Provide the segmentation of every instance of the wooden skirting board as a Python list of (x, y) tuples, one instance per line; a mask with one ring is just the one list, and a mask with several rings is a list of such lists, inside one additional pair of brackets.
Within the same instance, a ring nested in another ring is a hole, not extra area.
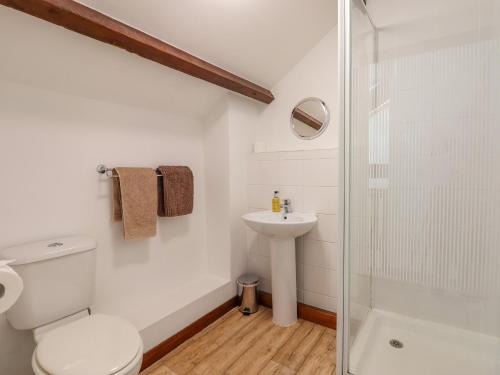
[(171, 337), (165, 340), (145, 353), (144, 353), (141, 371), (150, 366), (180, 345), (214, 322), (232, 309), (238, 305), (238, 298), (235, 296), (186, 327)]
[(145, 33), (73, 0), (0, 0), (0, 4), (10, 7), (78, 33), (123, 49), (147, 59), (184, 73), (246, 96), (267, 104), (274, 100), (274, 96), (269, 90), (214, 65)]
[[(238, 305), (238, 298), (235, 296), (180, 331), (171, 337), (167, 339), (145, 353), (144, 353), (141, 371), (150, 366), (172, 351), (180, 345), (198, 333), (224, 315)], [(336, 314), (328, 311), (304, 304), (300, 303), (297, 306), (299, 318), (330, 328), (336, 329)], [(264, 292), (258, 292), (259, 304), (268, 307), (272, 307), (272, 294)]]
[[(337, 317), (336, 313), (325, 310), (302, 303), (298, 303), (297, 307), (298, 317), (305, 320), (336, 330), (337, 324)], [(272, 296), (270, 293), (259, 291), (259, 304), (268, 307), (272, 308)]]

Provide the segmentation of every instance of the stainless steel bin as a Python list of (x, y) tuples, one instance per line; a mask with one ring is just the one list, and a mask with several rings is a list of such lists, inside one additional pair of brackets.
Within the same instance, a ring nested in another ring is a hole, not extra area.
[(259, 277), (255, 275), (250, 274), (246, 274), (239, 277), (237, 281), (238, 290), (239, 306), (239, 310), (245, 315), (249, 315), (258, 311), (257, 291), (257, 287), (259, 283)]

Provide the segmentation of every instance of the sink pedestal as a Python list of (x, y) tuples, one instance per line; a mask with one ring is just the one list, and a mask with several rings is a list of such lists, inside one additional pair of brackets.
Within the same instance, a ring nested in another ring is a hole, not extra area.
[(295, 241), (292, 237), (285, 239), (270, 239), (270, 245), (271, 255), (272, 277), (273, 322), (277, 325), (286, 327), (294, 324), (297, 320), (297, 299), (296, 276), (296, 266)]
[(297, 321), (296, 257), (295, 248), (295, 238), (299, 237), (311, 230), (318, 220), (315, 214), (294, 212), (283, 216), (279, 213), (267, 211), (260, 211), (243, 215), (243, 219), (248, 226), (261, 235), (266, 236), (270, 240), (272, 279), (273, 321), (276, 325), (288, 327)]

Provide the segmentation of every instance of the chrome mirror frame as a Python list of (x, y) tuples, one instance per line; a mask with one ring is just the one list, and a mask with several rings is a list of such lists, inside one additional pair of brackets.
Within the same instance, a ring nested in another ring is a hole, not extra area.
[[(330, 122), (330, 117), (331, 117), (329, 108), (323, 100), (317, 97), (307, 97), (298, 102), (293, 108), (290, 114), (290, 126), (292, 133), (300, 139), (305, 140), (311, 140), (316, 138), (322, 135), (328, 127)], [(295, 128), (293, 123), (294, 117), (294, 112), (300, 105), (309, 101), (318, 102), (321, 106), (325, 115), (325, 119), (322, 124), (321, 128), (319, 129), (317, 133), (311, 136), (304, 136), (298, 133)]]

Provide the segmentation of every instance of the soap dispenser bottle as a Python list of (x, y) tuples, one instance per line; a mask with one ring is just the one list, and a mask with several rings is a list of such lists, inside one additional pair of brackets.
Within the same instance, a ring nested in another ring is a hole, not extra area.
[(279, 191), (274, 191), (274, 196), (272, 200), (272, 212), (278, 212), (279, 214), (281, 207), (281, 202), (279, 196)]

